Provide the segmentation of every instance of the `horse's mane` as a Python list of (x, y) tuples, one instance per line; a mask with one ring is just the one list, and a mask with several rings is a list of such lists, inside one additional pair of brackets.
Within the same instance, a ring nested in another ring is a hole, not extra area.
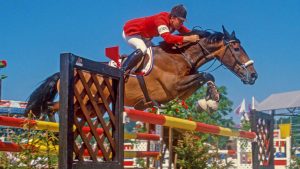
[[(224, 34), (220, 32), (204, 30), (194, 29), (191, 32), (183, 34), (179, 34), (183, 36), (192, 35), (199, 35), (201, 39), (202, 38), (206, 38), (204, 40), (205, 43), (215, 43), (220, 41), (223, 40)], [(162, 42), (159, 42), (159, 47), (161, 47), (163, 49), (171, 52), (172, 51), (174, 52), (178, 50), (173, 48), (174, 45), (172, 44), (170, 44), (164, 41), (160, 41)]]
[(202, 38), (205, 38), (205, 41), (208, 43), (213, 43), (218, 42), (222, 40), (223, 40), (224, 34), (220, 32), (213, 31), (203, 30), (194, 29), (190, 32), (185, 34), (182, 34), (183, 36), (188, 35), (199, 35), (201, 39)]

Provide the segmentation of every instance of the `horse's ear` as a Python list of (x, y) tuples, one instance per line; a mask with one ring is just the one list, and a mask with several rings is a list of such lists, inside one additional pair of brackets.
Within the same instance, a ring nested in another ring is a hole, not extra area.
[(226, 39), (228, 39), (230, 36), (227, 30), (225, 28), (223, 24), (222, 26), (223, 32)]
[(235, 36), (235, 32), (234, 30), (231, 34), (231, 36), (234, 40), (236, 37)]

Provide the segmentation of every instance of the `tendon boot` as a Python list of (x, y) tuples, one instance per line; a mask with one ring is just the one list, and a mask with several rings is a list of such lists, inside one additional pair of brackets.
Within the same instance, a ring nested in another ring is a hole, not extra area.
[(137, 50), (130, 54), (127, 58), (122, 65), (122, 70), (126, 73), (124, 74), (128, 74), (143, 58), (143, 54), (144, 55), (142, 51), (139, 49), (137, 49)]
[(207, 88), (208, 86), (207, 90), (207, 94), (206, 98), (207, 100), (211, 99), (217, 102), (219, 102), (220, 98), (220, 95), (214, 82), (212, 81), (208, 81), (207, 84)]

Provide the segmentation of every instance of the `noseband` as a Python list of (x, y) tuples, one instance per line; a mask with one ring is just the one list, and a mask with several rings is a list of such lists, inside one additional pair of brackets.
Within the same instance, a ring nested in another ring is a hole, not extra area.
[[(243, 63), (241, 62), (239, 57), (241, 56), (239, 55), (237, 56), (234, 51), (233, 52), (230, 46), (231, 43), (239, 43), (239, 41), (233, 40), (227, 41), (223, 40), (223, 41), (226, 46), (223, 56), (222, 56), (220, 61), (222, 65), (222, 61), (224, 57), (227, 50), (229, 49), (232, 55), (235, 59), (235, 61), (241, 69), (244, 69), (245, 73), (241, 79), (242, 80), (245, 82), (249, 82), (248, 78), (249, 79), (251, 78), (250, 71), (246, 68), (249, 66), (253, 64), (255, 62), (252, 60), (248, 60), (247, 62)], [(239, 77), (236, 72), (232, 71), (234, 70), (228, 69), (231, 71), (238, 77)], [(233, 67), (234, 69), (234, 66)]]

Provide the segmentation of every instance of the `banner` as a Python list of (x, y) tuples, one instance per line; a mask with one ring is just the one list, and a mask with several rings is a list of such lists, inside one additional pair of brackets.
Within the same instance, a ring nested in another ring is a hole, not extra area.
[(26, 108), (27, 102), (18, 101), (8, 100), (1, 100), (0, 103), (0, 107), (3, 108)]
[(291, 129), (291, 124), (289, 123), (287, 124), (279, 124), (280, 131), (281, 139), (286, 139), (284, 138), (290, 137)]

